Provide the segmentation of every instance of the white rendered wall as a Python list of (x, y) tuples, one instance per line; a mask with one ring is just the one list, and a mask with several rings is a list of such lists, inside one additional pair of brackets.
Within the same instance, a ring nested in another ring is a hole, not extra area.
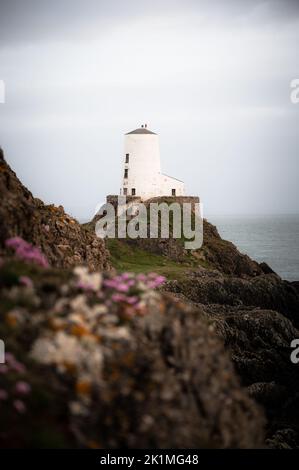
[(161, 174), (160, 177), (160, 195), (165, 196), (171, 196), (172, 194), (172, 190), (175, 189), (175, 195), (178, 196), (183, 196), (185, 195), (185, 191), (184, 184), (183, 182), (175, 178), (173, 178), (167, 175)]
[[(132, 188), (135, 188), (136, 192), (136, 196), (139, 196), (143, 199), (148, 199), (155, 196), (159, 193), (160, 181), (160, 174), (161, 170), (160, 163), (159, 140), (157, 134), (129, 134), (125, 136), (125, 140), (123, 160), (123, 177), (121, 194), (123, 194), (123, 188), (127, 188), (127, 195), (132, 195)], [(124, 179), (124, 174), (126, 167), (128, 170), (128, 178)], [(129, 163), (125, 163), (126, 154), (129, 154)]]
[[(124, 190), (126, 187), (128, 196), (132, 196), (132, 189), (135, 188), (135, 195), (140, 197), (144, 200), (159, 196), (171, 196), (173, 188), (177, 196), (185, 196), (184, 183), (177, 179), (161, 173), (160, 155), (159, 146), (159, 139), (157, 134), (125, 134), (122, 176), (122, 183), (120, 192), (121, 196), (125, 194)], [(129, 154), (129, 162), (126, 164), (126, 154)], [(126, 168), (128, 171), (128, 178), (124, 178)]]

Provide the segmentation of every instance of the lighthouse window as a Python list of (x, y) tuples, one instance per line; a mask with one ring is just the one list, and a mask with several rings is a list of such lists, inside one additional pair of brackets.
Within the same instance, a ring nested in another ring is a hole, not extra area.
[(172, 189), (172, 196), (175, 196), (176, 194), (176, 189)]
[(124, 172), (124, 178), (128, 178), (128, 169), (125, 169)]
[(127, 195), (127, 188), (123, 188), (123, 194), (126, 195)]
[(134, 188), (132, 188), (132, 196), (135, 196), (136, 194), (136, 189)]
[(129, 155), (127, 152), (125, 159), (125, 163), (129, 163)]

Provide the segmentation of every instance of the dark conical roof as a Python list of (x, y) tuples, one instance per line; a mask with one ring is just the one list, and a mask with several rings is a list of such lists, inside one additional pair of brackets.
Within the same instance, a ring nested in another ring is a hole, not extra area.
[(149, 130), (145, 127), (141, 127), (139, 128), (138, 128), (130, 132), (126, 133), (126, 135), (133, 134), (152, 134), (156, 135), (157, 134)]

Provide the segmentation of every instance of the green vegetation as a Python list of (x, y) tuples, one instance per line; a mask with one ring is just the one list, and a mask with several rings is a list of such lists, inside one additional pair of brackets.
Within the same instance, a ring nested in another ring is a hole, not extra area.
[[(185, 250), (180, 260), (176, 261), (165, 255), (154, 253), (144, 248), (138, 246), (128, 238), (120, 239), (106, 238), (106, 244), (111, 256), (111, 262), (114, 268), (119, 271), (126, 271), (140, 273), (155, 272), (164, 276), (169, 279), (177, 279), (184, 278), (187, 272), (199, 266), (209, 269), (209, 264), (199, 252), (196, 253), (189, 250)], [(172, 210), (169, 214), (169, 232), (172, 236), (174, 229), (174, 215)], [(181, 248), (185, 242), (190, 240), (186, 238), (183, 232), (183, 227), (181, 227), (181, 237), (176, 239), (176, 242)], [(93, 221), (82, 225), (85, 230), (94, 231), (95, 226), (95, 222)], [(157, 220), (158, 230), (158, 236), (161, 237), (161, 212), (159, 212)], [(194, 230), (195, 226), (195, 215), (193, 211), (191, 214), (191, 229)], [(173, 199), (165, 198), (162, 202), (168, 205), (173, 204)], [(147, 206), (147, 213), (148, 233), (149, 231), (150, 209)], [(183, 219), (183, 210), (181, 207), (181, 224)], [(116, 234), (117, 232), (117, 219), (116, 221)]]
[(190, 263), (184, 262), (179, 263), (169, 259), (168, 257), (152, 253), (135, 246), (131, 246), (127, 243), (118, 239), (107, 239), (106, 242), (111, 255), (111, 262), (116, 269), (120, 271), (126, 271), (140, 273), (156, 272), (157, 273), (165, 276), (169, 279), (178, 279), (179, 277), (183, 277), (190, 268)]

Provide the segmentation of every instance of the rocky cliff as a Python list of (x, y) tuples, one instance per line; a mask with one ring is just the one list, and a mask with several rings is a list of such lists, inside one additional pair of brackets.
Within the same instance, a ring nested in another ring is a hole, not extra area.
[(0, 365), (0, 396), (6, 404), (0, 435), (0, 446), (43, 447), (47, 446), (115, 448), (119, 447), (164, 448), (232, 447), (243, 448), (260, 447), (264, 445), (264, 414), (240, 385), (228, 355), (212, 324), (198, 308), (190, 307), (168, 295), (153, 290), (151, 286), (158, 283), (154, 275), (128, 275), (109, 277), (75, 268), (74, 272), (69, 274), (24, 264), (8, 258), (0, 268), (0, 291), (2, 302), (0, 337), (5, 338), (7, 353), (7, 365)]
[[(240, 253), (232, 243), (221, 239), (216, 228), (204, 219), (204, 242), (201, 249), (190, 252), (185, 249), (181, 239), (124, 239), (117, 242), (109, 241), (113, 264), (122, 269), (131, 269), (156, 270), (168, 278), (162, 289), (170, 292), (177, 298), (199, 309), (201, 314), (205, 314), (215, 327), (218, 334), (224, 341), (237, 371), (252, 397), (264, 407), (268, 420), (266, 441), (268, 446), (279, 447), (299, 447), (299, 422), (297, 408), (299, 382), (298, 369), (290, 360), (292, 339), (299, 338), (299, 293), (297, 283), (291, 283), (283, 280), (265, 263), (259, 264), (247, 256)], [(159, 202), (170, 203), (169, 198), (159, 198)]]
[(105, 243), (94, 234), (85, 230), (75, 219), (67, 215), (62, 206), (46, 205), (38, 199), (34, 198), (29, 190), (23, 186), (4, 158), (3, 152), (0, 147), (0, 196), (1, 200), (0, 211), (0, 253), (3, 253), (5, 240), (17, 235), (41, 248), (51, 265), (58, 267), (68, 267), (86, 263), (92, 269), (110, 269), (109, 254), (105, 247)]
[[(94, 237), (94, 222), (84, 228), (61, 209), (45, 205), (31, 195), (8, 166), (0, 154), (0, 242), (2, 259), (0, 265), (0, 338), (5, 340), (7, 363), (0, 366), (0, 399), (4, 425), (0, 434), (0, 446), (41, 447), (206, 447), (274, 447), (278, 448), (299, 447), (298, 384), (297, 366), (290, 361), (290, 341), (299, 337), (298, 326), (299, 296), (297, 284), (283, 281), (268, 266), (259, 264), (239, 252), (234, 245), (221, 239), (216, 228), (204, 221), (204, 247), (192, 253), (185, 251), (181, 240), (107, 240), (110, 256), (104, 242)], [(112, 266), (123, 274), (106, 273)]]

